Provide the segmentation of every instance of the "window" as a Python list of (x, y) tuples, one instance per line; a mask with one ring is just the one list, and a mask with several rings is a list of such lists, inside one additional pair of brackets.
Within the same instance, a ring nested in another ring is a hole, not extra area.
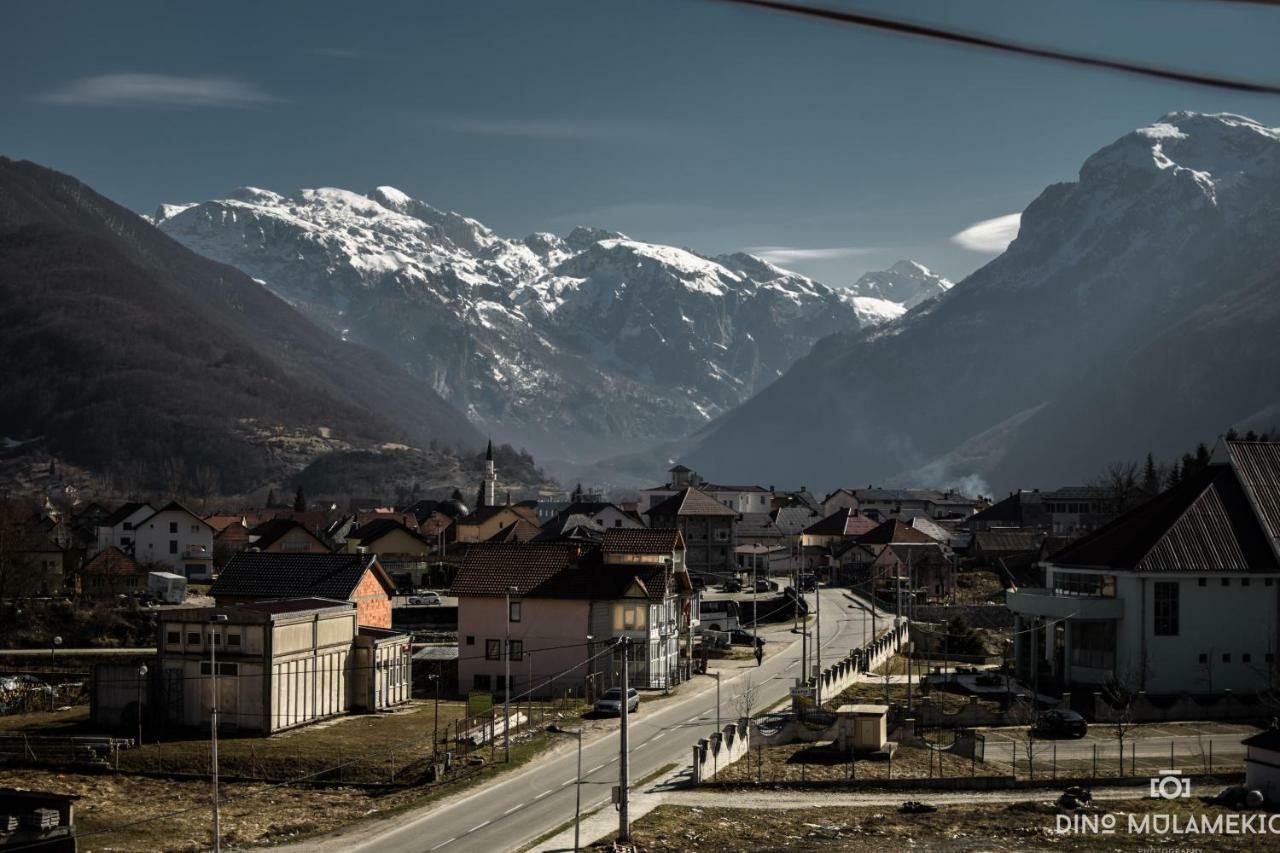
[(1250, 578), (1241, 578), (1241, 586), (1246, 587), (1250, 586)]
[(221, 645), (222, 641), (222, 635), (215, 631), (210, 631), (210, 635), (211, 641), (213, 645), (217, 646)]
[(181, 635), (180, 631), (168, 631), (166, 634), (166, 645), (178, 645), (181, 641)]
[(1221, 579), (1221, 587), (1230, 587), (1230, 579), (1225, 577)]
[(522, 613), (522, 601), (509, 601), (509, 621), (514, 622), (520, 622)]
[(1082, 621), (1073, 624), (1070, 655), (1072, 665), (1100, 669), (1113, 669), (1115, 664), (1116, 633), (1114, 621)]
[(199, 632), (188, 632), (187, 637), (187, 644), (194, 645), (199, 645), (201, 641), (201, 637)]
[(1224, 653), (1222, 656), (1222, 663), (1226, 664), (1231, 663), (1231, 653)]
[(1066, 572), (1054, 571), (1053, 576), (1054, 594), (1068, 596), (1115, 597), (1115, 576), (1077, 572)]
[(728, 541), (729, 537), (729, 532), (724, 529), (719, 529), (715, 531), (715, 541), (721, 542)]
[(178, 554), (178, 544), (177, 540), (169, 540), (169, 554)]
[(227, 645), (239, 647), (241, 644), (241, 634), (227, 634)]
[(122, 526), (123, 531), (132, 531), (134, 528), (133, 522), (125, 521)]
[(195, 534), (199, 532), (199, 525), (195, 524), (191, 524), (191, 533)]
[(1264, 581), (1265, 586), (1269, 587), (1273, 586), (1274, 580), (1273, 578), (1265, 578)]
[(509, 643), (509, 654), (511, 660), (523, 660), (523, 644), (521, 640), (511, 640)]
[(1203, 587), (1207, 586), (1207, 578), (1198, 578), (1198, 586)]
[(491, 680), (489, 674), (475, 674), (473, 681), (473, 688), (477, 690), (488, 691), (491, 686)]
[(1251, 662), (1251, 653), (1242, 653), (1242, 662), (1247, 664)]
[(1208, 655), (1205, 653), (1200, 653), (1198, 659), (1200, 664), (1208, 664)]
[(488, 639), (486, 642), (486, 660), (501, 660), (501, 641), (497, 639)]
[(469, 646), (475, 646), (475, 635), (467, 635), (466, 637), (465, 644)]
[(177, 522), (169, 522), (169, 532), (172, 534), (176, 534), (178, 531), (178, 526)]
[(1179, 584), (1175, 582), (1157, 582), (1154, 586), (1154, 635), (1159, 636), (1177, 636), (1179, 632)]
[[(217, 668), (219, 676), (238, 676), (238, 663), (226, 663), (219, 661)], [(200, 670), (202, 675), (210, 675), (212, 672), (210, 661), (202, 661)]]
[(631, 630), (646, 630), (646, 624), (647, 606), (643, 604), (631, 604), (617, 603), (614, 607), (614, 631)]

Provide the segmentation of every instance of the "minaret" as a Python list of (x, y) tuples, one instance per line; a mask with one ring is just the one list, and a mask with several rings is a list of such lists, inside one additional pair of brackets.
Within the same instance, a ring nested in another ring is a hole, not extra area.
[(484, 477), (481, 490), (483, 506), (496, 506), (496, 475), (492, 443), (490, 439), (487, 447), (484, 472)]

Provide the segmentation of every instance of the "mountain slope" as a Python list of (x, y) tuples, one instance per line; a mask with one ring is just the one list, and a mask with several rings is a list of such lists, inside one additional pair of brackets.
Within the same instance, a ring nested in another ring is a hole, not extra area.
[(350, 339), (379, 349), (428, 382), (487, 431), (540, 452), (581, 460), (633, 449), (687, 434), (766, 387), (825, 334), (884, 322), (903, 312), (897, 303), (836, 290), (743, 253), (710, 259), (682, 249), (633, 240), (616, 232), (579, 227), (564, 237), (544, 233), (508, 241), (473, 219), (444, 212), (385, 185), (365, 195), (329, 188), (301, 190), (288, 196), (249, 187), (201, 204), (163, 206), (153, 219), (162, 231), (208, 257), (235, 265), (314, 318)]
[(362, 347), (338, 341), (238, 271), (190, 252), (137, 217), (70, 177), (30, 163), (0, 158), (0, 354), (10, 369), (0, 387), (0, 434), (47, 436), (54, 451), (79, 464), (100, 470), (124, 464), (139, 465), (154, 484), (163, 466), (217, 466), (226, 490), (247, 489), (325, 449), (399, 442), (474, 447), (482, 440), (472, 426), (429, 388), (384, 358)]
[[(1253, 364), (1272, 364), (1280, 343), (1237, 306), (1274, 303), (1280, 248), (1274, 239), (1280, 220), (1280, 132), (1236, 116), (1175, 113), (1117, 140), (1085, 161), (1077, 182), (1050, 186), (1023, 213), (1020, 234), (1006, 252), (944, 294), (881, 330), (828, 337), (774, 385), (714, 425), (688, 462), (727, 478), (754, 471), (757, 479), (827, 483), (891, 478), (943, 485), (977, 474), (998, 489), (1089, 480), (1109, 461), (1149, 449), (1166, 455), (1273, 407), (1280, 391), (1251, 375)], [(762, 460), (761, 448), (772, 446), (781, 429), (789, 436), (783, 450)], [(1194, 400), (1213, 408), (1192, 412)]]
[(875, 298), (898, 304), (908, 310), (951, 289), (954, 285), (951, 281), (934, 273), (926, 267), (914, 261), (902, 260), (883, 271), (865, 273), (848, 289), (859, 296)]

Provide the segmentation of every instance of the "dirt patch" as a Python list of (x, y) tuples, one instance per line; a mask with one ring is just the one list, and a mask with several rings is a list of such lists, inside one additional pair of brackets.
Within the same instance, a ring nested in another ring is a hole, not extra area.
[(789, 744), (751, 749), (750, 754), (719, 773), (717, 778), (725, 783), (738, 782), (756, 784), (823, 780), (830, 781), (855, 779), (926, 778), (941, 776), (1008, 776), (1008, 770), (945, 752), (907, 746), (899, 747), (891, 761), (861, 757), (851, 762), (849, 754), (841, 751), (829, 743)]

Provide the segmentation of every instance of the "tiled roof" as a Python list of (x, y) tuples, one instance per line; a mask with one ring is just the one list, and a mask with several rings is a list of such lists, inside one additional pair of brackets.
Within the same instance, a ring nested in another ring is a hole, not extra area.
[(912, 527), (924, 533), (937, 541), (944, 543), (950, 543), (952, 538), (952, 532), (926, 517), (918, 516), (907, 519), (907, 523)]
[(773, 512), (774, 524), (786, 535), (793, 535), (801, 532), (805, 528), (819, 519), (819, 515), (807, 506), (793, 506), (779, 508)]
[(742, 513), (735, 528), (735, 541), (740, 543), (782, 539), (785, 535), (774, 521), (771, 513)]
[(604, 534), (600, 550), (606, 554), (643, 554), (650, 555), (657, 554), (668, 555), (684, 546), (680, 531), (674, 528), (657, 529), (641, 528), (609, 528)]
[(664, 565), (621, 568), (601, 565), (598, 553), (579, 554), (581, 549), (574, 545), (533, 543), (517, 545), (484, 544), (473, 546), (468, 552), (456, 577), (451, 592), (458, 597), (501, 597), (514, 585), (522, 598), (553, 598), (583, 600), (611, 600), (619, 598), (638, 580), (650, 600), (661, 600), (668, 595), (668, 584), (676, 584), (674, 574)]
[(372, 568), (388, 592), (394, 591), (394, 585), (374, 556), (365, 554), (316, 554), (260, 552), (241, 552), (233, 556), (212, 586), (210, 593), (216, 598), (221, 596), (275, 599), (314, 596), (344, 600), (350, 598), (367, 570)]
[(1095, 500), (1109, 500), (1113, 495), (1112, 490), (1101, 486), (1070, 486), (1040, 493), (1041, 500), (1066, 501)]
[(243, 515), (231, 514), (214, 514), (205, 516), (204, 520), (217, 532), (221, 532), (230, 526), (243, 523), (244, 519)]
[(697, 489), (690, 487), (664, 500), (647, 510), (646, 514), (653, 518), (657, 517), (664, 518), (683, 516), (738, 516), (736, 511), (722, 504), (714, 498)]
[(1041, 495), (1037, 492), (1020, 491), (1012, 494), (970, 517), (969, 522), (974, 523), (1010, 522), (1020, 526), (1026, 523), (1028, 514), (1026, 510), (1028, 505), (1041, 503)]
[(537, 524), (536, 510), (521, 506), (520, 505), (501, 505), (478, 507), (469, 514), (457, 520), (459, 524), (470, 525), (479, 525), (505, 511), (510, 511), (519, 517), (524, 518), (532, 523)]
[(892, 519), (882, 523), (858, 538), (859, 542), (863, 544), (926, 544), (939, 545), (940, 543), (918, 530), (897, 519)]
[(1212, 464), (1179, 484), (1107, 525), (1075, 541), (1053, 557), (1055, 565), (1124, 569), (1145, 572), (1177, 572), (1184, 571), (1275, 572), (1280, 570), (1266, 534), (1232, 465)]
[(1041, 534), (1035, 531), (1009, 530), (1011, 531), (980, 531), (973, 534), (970, 549), (989, 554), (994, 553), (1017, 553), (1038, 551), (1043, 538)]
[(140, 573), (140, 567), (136, 561), (113, 544), (96, 555), (83, 566), (82, 572), (86, 574), (103, 574), (122, 575)]
[(826, 517), (804, 529), (803, 534), (817, 536), (862, 536), (877, 527), (877, 523), (868, 516), (857, 511), (842, 507)]
[(400, 531), (427, 545), (432, 544), (417, 532), (404, 525), (400, 520), (393, 518), (376, 518), (355, 529), (349, 531), (346, 538), (350, 540), (354, 539), (362, 546), (370, 546), (378, 540), (396, 531)]
[(309, 531), (298, 522), (290, 518), (276, 518), (264, 522), (252, 528), (249, 532), (251, 547), (266, 549), (292, 531), (299, 530), (310, 536)]
[(330, 608), (340, 608), (354, 610), (355, 606), (353, 602), (315, 596), (250, 602), (238, 605), (236, 608), (271, 614), (283, 614)]
[(122, 505), (103, 519), (100, 523), (100, 526), (109, 527), (114, 527), (122, 522), (139, 510), (145, 508), (150, 508), (148, 503), (143, 502), (130, 502)]
[(146, 516), (138, 521), (136, 525), (140, 526), (156, 515), (166, 512), (179, 512), (187, 515), (203, 524), (213, 530), (212, 526), (204, 519), (177, 501), (172, 501), (156, 510), (150, 515)]
[(486, 541), (498, 543), (508, 542), (521, 543), (532, 541), (542, 531), (539, 527), (522, 518), (518, 519), (505, 527)]

